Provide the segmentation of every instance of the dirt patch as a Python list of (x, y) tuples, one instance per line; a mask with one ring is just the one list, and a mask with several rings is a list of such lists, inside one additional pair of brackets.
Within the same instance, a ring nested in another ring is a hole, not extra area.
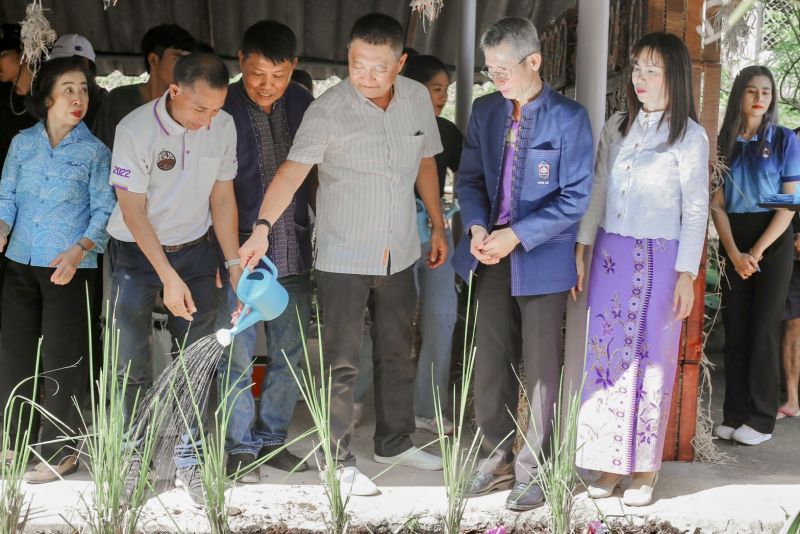
[[(683, 534), (687, 532), (678, 529), (665, 522), (658, 522), (653, 521), (640, 525), (616, 522), (609, 525), (607, 530), (608, 534)], [(355, 526), (348, 529), (348, 534), (441, 534), (441, 528), (405, 528), (398, 530), (382, 525), (378, 526)], [(284, 523), (263, 528), (255, 526), (237, 530), (237, 534), (323, 534), (323, 531), (289, 528)], [(550, 534), (546, 526), (541, 523), (527, 523), (519, 527), (510, 527), (506, 529), (506, 534)], [(485, 534), (486, 530), (491, 527), (487, 525), (486, 527), (474, 528), (462, 530), (463, 534)], [(571, 534), (584, 534), (586, 530), (586, 525), (573, 527)]]

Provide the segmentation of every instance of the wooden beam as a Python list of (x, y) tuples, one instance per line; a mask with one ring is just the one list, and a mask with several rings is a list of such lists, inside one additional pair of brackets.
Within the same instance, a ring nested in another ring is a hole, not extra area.
[(694, 461), (694, 453), (693, 440), (696, 433), (699, 380), (701, 365), (697, 363), (684, 362), (681, 366), (681, 380), (680, 417), (678, 425), (677, 461)]
[(647, 14), (647, 32), (665, 31), (666, 26), (666, 4), (667, 0), (649, 0)]
[(703, 107), (700, 118), (701, 120), (701, 125), (705, 128), (711, 149), (713, 161), (714, 150), (716, 147), (719, 128), (720, 95), (721, 77), (721, 65), (717, 63), (705, 62), (704, 67), (703, 100)]
[(685, 37), (686, 25), (686, 17), (687, 9), (686, 0), (667, 0), (666, 5), (665, 31), (676, 35), (682, 39)]
[(704, 6), (702, 2), (698, 5), (690, 0), (687, 7), (686, 18), (686, 24), (684, 37), (684, 41), (689, 51), (691, 59), (700, 59), (702, 52), (702, 38), (696, 28), (701, 25), (702, 19), (702, 12)]

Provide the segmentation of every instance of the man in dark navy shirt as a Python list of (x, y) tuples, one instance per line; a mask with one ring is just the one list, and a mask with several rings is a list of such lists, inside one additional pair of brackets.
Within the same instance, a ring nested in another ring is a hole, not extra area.
[[(233, 347), (230, 375), (237, 391), (246, 390), (237, 396), (227, 431), (228, 475), (236, 473), (242, 482), (258, 482), (260, 478), (258, 468), (246, 472), (242, 469), (256, 460), (281, 448), (284, 443), (299, 393), (286, 359), (297, 369), (303, 353), (300, 327), (295, 309), (299, 311), (301, 324), (307, 325), (310, 317), (310, 286), (311, 248), (309, 226), (309, 185), (304, 185), (296, 193), (288, 209), (270, 227), (269, 236), (271, 243), (267, 257), (277, 266), (281, 283), (289, 293), (289, 308), (279, 317), (264, 324), (270, 361), (269, 372), (261, 384), (259, 412), (255, 414), (255, 403), (250, 391), (251, 380), (249, 368), (255, 349), (257, 324), (238, 334)], [(249, 237), (255, 225), (263, 197), (278, 168), (286, 159), (293, 139), (305, 111), (314, 98), (306, 89), (290, 80), (297, 63), (297, 40), (290, 28), (278, 22), (266, 20), (256, 23), (246, 30), (239, 56), (242, 79), (230, 86), (224, 109), (233, 116), (236, 123), (238, 170), (234, 185), (239, 213), (240, 245)], [(223, 284), (219, 297), (218, 328), (230, 327), (231, 315), (237, 304), (236, 295), (228, 284)], [(267, 462), (270, 466), (287, 471), (307, 469), (306, 463), (283, 448)], [(228, 361), (220, 363), (220, 377), (228, 373)], [(219, 269), (223, 275), (232, 262)]]

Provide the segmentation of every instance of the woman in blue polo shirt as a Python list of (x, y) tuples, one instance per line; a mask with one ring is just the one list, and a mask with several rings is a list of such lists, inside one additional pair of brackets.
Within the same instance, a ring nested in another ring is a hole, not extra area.
[[(82, 121), (88, 109), (88, 71), (79, 58), (56, 58), (43, 64), (33, 84), (31, 96), (35, 114), (41, 121), (13, 137), (3, 168), (0, 183), (0, 250), (5, 249), (8, 260), (2, 295), (2, 342), (0, 346), (0, 405), (4, 406), (18, 384), (34, 375), (38, 347), (41, 338), (41, 367), (48, 377), (45, 383), (44, 407), (68, 428), (79, 433), (82, 421), (73, 400), (81, 407), (86, 386), (89, 350), (87, 288), (92, 289), (97, 265), (96, 257), (107, 241), (106, 226), (116, 199), (108, 181), (110, 153), (103, 143), (93, 136)], [(43, 419), (41, 437), (41, 455), (50, 465), (41, 462), (25, 476), (28, 483), (41, 483), (55, 480), (77, 470), (77, 442), (61, 440), (65, 430)], [(28, 398), (32, 396), (32, 381), (28, 380), (15, 392)], [(15, 416), (10, 431), (16, 433)]]
[(722, 283), (723, 320), (726, 336), (724, 353), (726, 385), (722, 424), (715, 428), (714, 434), (721, 439), (732, 439), (743, 444), (756, 445), (770, 439), (779, 405), (779, 362), (781, 317), (792, 269), (793, 243), (790, 225), (794, 212), (786, 210), (774, 211), (757, 206), (763, 196), (781, 193), (794, 193), (796, 182), (800, 180), (800, 143), (791, 131), (777, 125), (776, 86), (771, 72), (763, 66), (751, 66), (740, 71), (733, 84), (728, 106), (718, 140), (718, 150), (728, 168), (723, 185), (713, 194), (712, 215), (724, 251), (726, 275)]

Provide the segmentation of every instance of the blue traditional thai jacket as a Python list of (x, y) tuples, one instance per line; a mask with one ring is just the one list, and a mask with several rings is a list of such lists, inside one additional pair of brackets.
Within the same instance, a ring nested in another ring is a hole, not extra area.
[[(540, 95), (522, 108), (513, 167), (511, 210), (511, 227), (521, 242), (511, 253), (511, 291), (514, 296), (537, 295), (567, 291), (576, 283), (574, 249), (578, 225), (589, 204), (592, 181), (594, 156), (591, 126), (586, 111), (580, 104), (554, 91), (545, 84)], [(496, 91), (474, 101), (457, 177), (456, 190), (461, 208), (466, 237), (460, 241), (453, 258), (453, 265), (462, 279), (469, 280), (470, 272), (477, 268), (477, 261), (470, 252), (470, 228), (477, 223), (491, 231), (498, 218), (501, 199), (501, 180), (505, 136), (512, 120), (513, 104)]]

